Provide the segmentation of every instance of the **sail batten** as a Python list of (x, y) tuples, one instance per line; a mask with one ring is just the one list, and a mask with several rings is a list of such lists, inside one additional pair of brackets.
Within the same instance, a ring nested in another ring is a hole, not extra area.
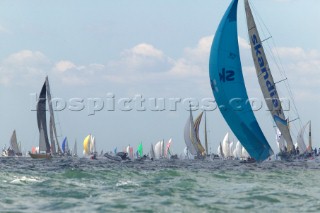
[(256, 72), (261, 89), (267, 105), (272, 117), (280, 131), (282, 135), (287, 143), (287, 148), (290, 152), (293, 148), (293, 143), (289, 128), (287, 119), (285, 117), (274, 81), (267, 59), (265, 53), (255, 22), (248, 0), (245, 0), (245, 7), (247, 20), (247, 24), (249, 36), (251, 47), (252, 56), (254, 61)]
[(237, 10), (238, 0), (233, 0), (230, 5), (220, 23), (215, 35), (211, 48), (209, 69), (211, 85), (215, 99), (224, 118), (233, 132), (234, 134), (253, 158), (258, 161), (262, 161), (268, 158), (273, 152), (262, 131), (253, 113), (251, 106), (247, 103), (248, 98), (242, 72), (238, 40), (237, 25)]

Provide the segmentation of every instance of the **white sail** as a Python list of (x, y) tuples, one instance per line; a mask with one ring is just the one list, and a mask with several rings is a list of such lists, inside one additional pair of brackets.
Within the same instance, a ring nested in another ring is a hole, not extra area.
[(170, 149), (172, 142), (172, 138), (170, 138), (166, 145), (165, 150), (164, 156), (167, 158), (170, 158), (171, 152), (170, 154)]
[(244, 158), (248, 158), (251, 156), (249, 154), (243, 146), (242, 148), (242, 153), (241, 157)]
[(304, 141), (304, 136), (306, 127), (309, 125), (309, 122), (301, 128), (298, 134), (297, 139), (297, 145), (299, 149), (300, 154), (302, 154), (306, 152), (307, 150), (307, 148)]
[(90, 153), (96, 153), (96, 142), (95, 137), (91, 135), (89, 146), (90, 145), (89, 151), (90, 149)]
[(234, 145), (235, 145), (233, 141), (231, 142), (230, 143), (229, 147), (230, 153), (230, 157), (234, 157), (233, 153), (235, 148), (234, 149)]
[(241, 158), (242, 156), (242, 146), (239, 140), (236, 144), (233, 154), (235, 158)]
[(256, 72), (262, 92), (266, 101), (266, 103), (275, 122), (287, 143), (287, 148), (290, 152), (293, 148), (293, 143), (291, 135), (289, 129), (287, 120), (285, 117), (278, 94), (265, 53), (262, 44), (249, 4), (248, 0), (245, 0), (245, 7), (247, 19), (247, 24), (250, 41), (252, 53), (256, 70)]
[(160, 158), (163, 158), (164, 157), (165, 151), (164, 140), (162, 140), (161, 143), (161, 154)]
[(155, 154), (153, 144), (151, 144), (150, 153), (150, 158), (155, 159)]
[(185, 159), (189, 159), (189, 154), (188, 147), (185, 147), (184, 150), (184, 155)]
[(73, 151), (73, 156), (77, 156), (77, 141), (75, 140)]
[(155, 154), (155, 158), (158, 159), (161, 157), (161, 141), (158, 141), (155, 145), (154, 150)]
[(10, 142), (10, 146), (13, 150), (15, 153), (15, 154), (17, 153), (21, 153), (21, 152), (20, 150), (17, 142), (16, 131), (14, 130), (12, 135), (11, 138)]
[(281, 151), (285, 151), (286, 147), (285, 145), (285, 141), (279, 129), (277, 127), (276, 129), (276, 140), (278, 147), (280, 151), (281, 153)]
[[(194, 141), (195, 136), (192, 136), (192, 138), (191, 137), (190, 130), (193, 129), (194, 129), (192, 124), (192, 129), (191, 126), (191, 122), (193, 118), (191, 117), (192, 115), (187, 119), (184, 130), (184, 139), (185, 143), (188, 148), (189, 153), (193, 155), (197, 155), (197, 151), (192, 141), (193, 138)], [(195, 133), (193, 130), (194, 134), (195, 135)]]
[(221, 145), (220, 143), (217, 149), (217, 153), (219, 157), (223, 157), (221, 150), (222, 151)]
[(225, 159), (226, 158), (230, 157), (230, 146), (229, 137), (229, 133), (227, 133), (224, 138), (222, 144), (222, 148)]

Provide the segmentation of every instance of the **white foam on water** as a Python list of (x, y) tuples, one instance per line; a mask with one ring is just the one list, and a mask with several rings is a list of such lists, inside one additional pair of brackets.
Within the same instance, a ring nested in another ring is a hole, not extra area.
[(15, 184), (28, 183), (34, 183), (41, 182), (44, 181), (39, 178), (40, 177), (36, 177), (30, 176), (31, 177), (24, 176), (20, 177), (14, 176), (15, 179), (10, 182), (11, 183)]
[(120, 180), (116, 185), (117, 187), (126, 186), (135, 186), (139, 187), (140, 185), (139, 184), (129, 180)]

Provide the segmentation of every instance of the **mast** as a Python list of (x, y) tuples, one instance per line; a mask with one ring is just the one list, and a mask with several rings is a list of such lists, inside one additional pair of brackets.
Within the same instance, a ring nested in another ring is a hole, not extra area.
[[(52, 103), (52, 99), (51, 95), (49, 82), (48, 77), (47, 75), (46, 78), (46, 87), (47, 91), (48, 103), (50, 115), (50, 139), (52, 144), (56, 143), (58, 153), (62, 153), (60, 146), (58, 141), (56, 128), (55, 123), (53, 108)], [(54, 153), (56, 152), (55, 147), (53, 144), (52, 146), (54, 149)]]
[(288, 121), (285, 117), (277, 91), (269, 65), (263, 47), (252, 13), (248, 0), (245, 0), (245, 7), (247, 20), (247, 24), (250, 41), (251, 46), (252, 56), (254, 61), (256, 72), (262, 92), (264, 96), (267, 105), (272, 117), (287, 143), (287, 147), (289, 152), (294, 148), (292, 139), (288, 125)]
[(206, 153), (208, 156), (209, 152), (208, 147), (207, 132), (207, 126), (206, 115), (206, 111), (204, 111), (205, 118), (204, 116), (205, 120), (204, 118), (204, 127), (205, 141), (205, 147)]

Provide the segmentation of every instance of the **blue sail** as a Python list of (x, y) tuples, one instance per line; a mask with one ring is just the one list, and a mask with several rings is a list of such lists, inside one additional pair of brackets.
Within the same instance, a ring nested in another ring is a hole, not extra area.
[(64, 154), (67, 150), (66, 149), (66, 145), (67, 137), (65, 137), (63, 142), (62, 145), (62, 150)]
[(224, 118), (235, 135), (250, 155), (253, 158), (258, 161), (262, 161), (268, 158), (273, 152), (262, 131), (253, 113), (248, 97), (244, 82), (240, 58), (237, 28), (237, 10), (238, 0), (233, 0), (220, 23), (214, 38), (211, 49), (209, 69), (211, 85), (215, 99)]

